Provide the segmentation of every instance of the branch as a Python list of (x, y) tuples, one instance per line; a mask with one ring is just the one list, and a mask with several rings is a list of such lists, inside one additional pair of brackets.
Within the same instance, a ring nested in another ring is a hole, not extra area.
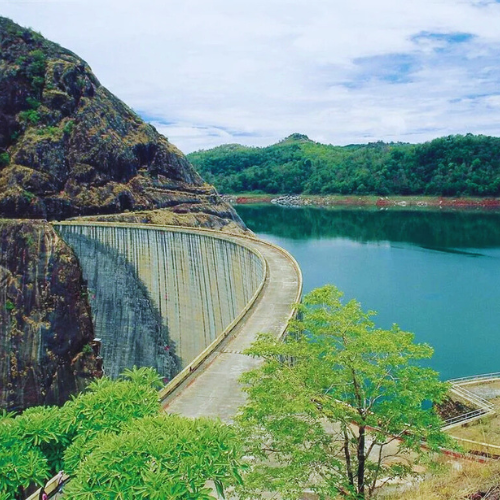
[(377, 466), (375, 471), (373, 480), (371, 485), (369, 488), (369, 495), (371, 496), (376, 487), (376, 483), (381, 467), (383, 446), (380, 446), (379, 450), (379, 454), (377, 462)]
[(354, 485), (354, 478), (352, 468), (351, 458), (349, 448), (349, 436), (345, 427), (343, 428), (344, 440), (344, 445), (343, 447), (345, 455), (346, 463), (346, 468), (348, 476), (349, 482), (352, 485)]

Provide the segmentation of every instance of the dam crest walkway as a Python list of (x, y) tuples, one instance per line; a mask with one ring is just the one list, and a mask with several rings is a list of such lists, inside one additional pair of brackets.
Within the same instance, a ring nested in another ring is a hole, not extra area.
[[(302, 276), (298, 264), (290, 254), (276, 245), (251, 236), (230, 234), (212, 230), (169, 226), (92, 222), (74, 220), (54, 224), (64, 239), (72, 245), (90, 274), (104, 274), (101, 268), (96, 269), (96, 247), (89, 253), (88, 242), (95, 240), (99, 251), (104, 247), (109, 248), (123, 256), (137, 272), (140, 287), (144, 284), (180, 350), (183, 368), (159, 393), (159, 398), (165, 411), (191, 417), (205, 416), (218, 417), (225, 421), (231, 421), (237, 410), (246, 400), (238, 381), (242, 373), (259, 365), (259, 360), (241, 353), (264, 331), (280, 338), (285, 332), (302, 293)], [(108, 293), (110, 277), (106, 276), (94, 286)], [(122, 288), (102, 303), (122, 302), (121, 294)], [(132, 331), (140, 316), (134, 316), (125, 327)], [(143, 335), (139, 340), (143, 346), (154, 338)], [(130, 335), (120, 340), (137, 343), (137, 339)], [(150, 359), (154, 358), (154, 350), (150, 350)], [(118, 342), (113, 348), (120, 350)]]
[(235, 326), (229, 335), (182, 385), (163, 400), (163, 406), (166, 411), (190, 417), (209, 416), (218, 417), (225, 421), (231, 421), (237, 410), (245, 401), (245, 396), (237, 382), (241, 374), (258, 366), (260, 360), (241, 353), (251, 345), (259, 333), (270, 333), (280, 338), (285, 333), (289, 322), (295, 312), (295, 304), (299, 302), (302, 290), (302, 276), (299, 266), (291, 255), (279, 247), (259, 239), (227, 235), (234, 241), (243, 240), (262, 256), (266, 263), (266, 277), (259, 295), (245, 315)]

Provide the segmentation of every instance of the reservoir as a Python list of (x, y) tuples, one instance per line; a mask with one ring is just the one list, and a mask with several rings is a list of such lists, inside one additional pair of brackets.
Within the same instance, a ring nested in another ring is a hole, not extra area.
[(264, 205), (236, 205), (237, 211), (250, 229), (262, 238), (282, 246), (296, 258), (303, 272), (304, 293), (328, 283), (334, 284), (345, 293), (345, 300), (354, 298), (361, 303), (364, 310), (373, 310), (379, 312), (373, 319), (377, 326), (388, 329), (395, 322), (404, 330), (415, 333), (416, 341), (429, 343), (436, 351), (428, 364), (440, 373), (442, 379), (500, 371), (500, 214), (488, 212), (382, 210), (376, 209), (325, 209), (306, 207), (292, 208)]

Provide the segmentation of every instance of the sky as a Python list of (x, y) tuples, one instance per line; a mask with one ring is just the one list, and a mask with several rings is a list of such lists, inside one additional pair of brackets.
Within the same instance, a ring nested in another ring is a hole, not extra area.
[(186, 153), (229, 143), (266, 147), (293, 133), (305, 134), (315, 141), (339, 145), (379, 141), (421, 142), (445, 135), (470, 133), (500, 136), (500, 0), (128, 0), (0, 0), (0, 14), (39, 32), (85, 59), (101, 82)]

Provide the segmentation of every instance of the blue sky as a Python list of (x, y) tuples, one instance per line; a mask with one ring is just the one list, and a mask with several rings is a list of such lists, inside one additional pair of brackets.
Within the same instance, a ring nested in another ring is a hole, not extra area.
[(91, 65), (99, 80), (185, 152), (236, 142), (256, 146), (271, 144), (294, 132), (304, 133), (316, 141), (335, 144), (361, 143), (375, 140), (419, 142), (443, 135), (472, 132), (500, 136), (500, 2), (492, 0), (349, 0), (140, 0), (0, 0), (0, 14), (37, 31), (79, 54)]

